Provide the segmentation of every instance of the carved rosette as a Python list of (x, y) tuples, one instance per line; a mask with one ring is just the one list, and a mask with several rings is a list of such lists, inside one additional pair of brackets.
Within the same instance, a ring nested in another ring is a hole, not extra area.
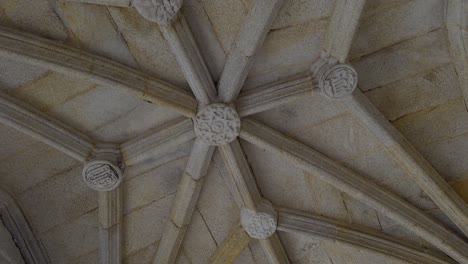
[(251, 209), (245, 208), (241, 208), (241, 222), (242, 226), (246, 232), (251, 238), (260, 239), (266, 239), (273, 235), (277, 228), (277, 215), (273, 208), (267, 205), (263, 206), (262, 204), (256, 211)]
[(105, 160), (94, 160), (87, 163), (84, 167), (82, 171), (82, 175), (85, 182), (89, 187), (97, 191), (110, 191), (116, 188), (120, 184), (122, 177), (122, 171), (120, 167), (113, 163)]
[(336, 65), (329, 67), (320, 74), (319, 79), (319, 87), (322, 93), (330, 98), (336, 99), (337, 98), (342, 98), (351, 95), (357, 86), (358, 78), (357, 72), (355, 71), (353, 67), (347, 64), (336, 64)]
[(236, 111), (231, 107), (225, 104), (216, 103), (205, 106), (201, 111), (199, 111), (194, 119), (194, 126), (196, 135), (208, 144), (210, 145), (217, 146), (227, 144), (234, 140), (239, 135), (240, 129), (240, 118)]
[(165, 25), (169, 23), (177, 14), (182, 5), (183, 0), (133, 0), (132, 4), (142, 16), (146, 19), (157, 23), (161, 25)]

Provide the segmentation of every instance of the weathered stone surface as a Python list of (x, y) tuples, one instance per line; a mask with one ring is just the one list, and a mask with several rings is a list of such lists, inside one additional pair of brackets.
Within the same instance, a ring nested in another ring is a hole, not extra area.
[(215, 0), (199, 0), (208, 16), (211, 22), (215, 32), (219, 39), (225, 53), (228, 54), (235, 39), (236, 35), (240, 28), (243, 22), (246, 13), (241, 2), (237, 0), (227, 0), (222, 2)]
[(98, 264), (98, 251), (96, 250), (92, 252), (83, 256), (79, 256), (79, 257), (69, 262), (71, 264)]
[(366, 91), (424, 72), (443, 65), (451, 61), (451, 56), (448, 50), (448, 44), (445, 30), (440, 29), (422, 36), (397, 44), (357, 60), (351, 62), (358, 73), (359, 77), (359, 87), (362, 91)]
[(115, 26), (115, 23), (106, 6), (100, 6), (76, 3), (65, 3), (57, 2), (57, 8), (63, 20), (67, 21), (66, 25), (68, 29), (72, 33), (77, 46), (122, 63), (138, 69), (138, 65), (130, 52), (125, 40)]
[[(96, 87), (95, 84), (85, 81), (79, 80), (54, 72), (47, 72), (47, 73), (32, 81), (20, 87), (7, 91), (14, 97), (27, 103), (41, 111), (48, 112), (60, 107), (67, 102), (78, 96), (82, 95)], [(63, 88), (67, 86), (67, 90)]]
[[(315, 59), (319, 56), (320, 50), (320, 44), (327, 25), (322, 21), (311, 21), (300, 25), (272, 31), (268, 34), (263, 44), (257, 53), (253, 64), (248, 76), (251, 78), (257, 75), (263, 74), (267, 72), (277, 71), (286, 67), (297, 66), (303, 66), (304, 71), (309, 68)], [(297, 71), (303, 69), (296, 67)]]
[[(323, 96), (319, 95), (314, 95), (316, 96), (305, 97), (282, 106), (252, 116), (257, 120), (268, 125), (273, 128), (284, 133), (291, 134), (304, 130), (308, 127), (315, 125), (319, 125), (335, 118), (338, 118), (346, 113), (343, 106), (338, 102), (328, 100), (324, 100)], [(281, 120), (281, 122), (277, 122), (277, 120)]]
[[(62, 173), (55, 175), (23, 193), (19, 198), (19, 203), (26, 215), (34, 224), (35, 230), (40, 233), (44, 232), (56, 226), (72, 220), (89, 211), (97, 208), (97, 193), (86, 186), (83, 182), (80, 176), (81, 172), (81, 166), (77, 166)], [(62, 197), (57, 200), (57, 196)], [(46, 215), (44, 212), (48, 212)]]
[(2, 15), (0, 19), (0, 23), (4, 25), (16, 27), (28, 32), (40, 35), (51, 39), (64, 40), (67, 38), (67, 32), (64, 26), (54, 10), (51, 2), (46, 0), (38, 0), (33, 2), (25, 0), (5, 0), (0, 3), (0, 8)]
[(160, 127), (167, 123), (180, 117), (178, 114), (172, 111), (166, 111), (163, 107), (145, 102), (144, 104), (140, 104), (126, 113), (124, 113), (117, 118), (105, 124), (97, 129), (94, 133), (95, 137), (97, 140), (123, 143), (145, 133), (150, 130)]
[(351, 59), (361, 57), (402, 41), (426, 34), (426, 33), (437, 29), (443, 27), (444, 23), (444, 10), (445, 6), (443, 1), (435, 0), (421, 0), (411, 1), (406, 4), (397, 5), (405, 2), (400, 0), (387, 3), (387, 9), (384, 9), (385, 3), (376, 3), (377, 1), (367, 1), (367, 7), (364, 11), (365, 15), (371, 11), (373, 4), (375, 9), (382, 5), (380, 12), (373, 12), (372, 16), (366, 17), (361, 20), (359, 28), (350, 52)]
[[(99, 86), (95, 88), (79, 95), (68, 101), (59, 107), (54, 108), (50, 113), (51, 115), (55, 116), (60, 120), (68, 120), (69, 124), (83, 132), (93, 134), (92, 132), (104, 126), (108, 123), (113, 122), (126, 112), (130, 112), (138, 106), (141, 101), (126, 94), (111, 88)], [(115, 104), (116, 101), (120, 102), (119, 104)]]
[(6, 189), (12, 194), (17, 195), (22, 193), (29, 188), (53, 176), (64, 172), (78, 165), (77, 161), (42, 143), (37, 143), (27, 151), (23, 153), (18, 153), (7, 158), (0, 162), (0, 181), (2, 185)]
[(0, 90), (4, 90), (8, 91), (18, 87), (26, 84), (46, 74), (47, 70), (43, 68), (34, 66), (16, 61), (4, 58), (0, 58)]
[(300, 235), (292, 235), (289, 233), (280, 232), (280, 237), (284, 243), (285, 247), (289, 254), (290, 259), (293, 263), (304, 264), (308, 263), (319, 264), (333, 264), (331, 261), (324, 242), (324, 240), (318, 238), (308, 237)]
[(175, 58), (161, 32), (157, 24), (149, 21), (142, 18), (135, 9), (129, 9), (113, 7), (109, 7), (109, 11), (116, 24), (119, 31), (121, 33), (137, 63), (143, 71), (153, 74), (159, 78), (177, 85), (188, 89), (181, 70), (177, 63)]
[(279, 13), (272, 26), (272, 29), (277, 29), (289, 27), (305, 23), (311, 20), (318, 20), (326, 18), (330, 16), (333, 6), (333, 2), (324, 0), (305, 1), (297, 0), (293, 0), (289, 1), (285, 1), (281, 8)]
[(389, 120), (395, 120), (403, 116), (430, 108), (433, 108), (448, 101), (456, 99), (462, 96), (457, 79), (456, 71), (451, 63), (450, 64), (437, 68), (432, 71), (423, 73), (413, 77), (392, 83), (370, 91), (365, 94), (369, 99), (385, 116)]
[(122, 186), (125, 199), (123, 201), (124, 213), (127, 214), (142, 207), (146, 206), (167, 196), (175, 193), (178, 184), (186, 162), (186, 158), (182, 158), (169, 162), (137, 176), (135, 176), (130, 179), (123, 181), (125, 182)]
[(3, 160), (15, 155), (15, 154), (23, 152), (27, 150), (31, 146), (38, 143), (37, 141), (33, 139), (22, 133), (20, 133), (13, 128), (4, 125), (0, 125), (0, 134), (4, 136), (0, 138), (0, 144), (3, 148), (0, 148), (0, 162)]
[(148, 205), (133, 211), (123, 217), (123, 235), (124, 237), (123, 256), (130, 255), (152, 244), (160, 239), (163, 232), (164, 224), (168, 219), (170, 208), (174, 198), (174, 195), (169, 195)]
[(386, 150), (382, 148), (369, 153), (365, 153), (354, 158), (343, 160), (342, 163), (347, 167), (365, 176), (372, 181), (377, 184), (384, 187), (397, 194), (418, 207), (427, 210), (437, 208), (434, 204), (413, 180), (412, 181), (402, 168), (398, 164), (393, 156)]
[(52, 263), (68, 263), (77, 258), (97, 250), (98, 244), (98, 236), (97, 209), (87, 213), (72, 221), (56, 227), (44, 233), (39, 235), (39, 237), (42, 241)]
[(423, 155), (444, 178), (449, 182), (463, 179), (467, 179), (468, 164), (463, 161), (468, 153), (468, 142), (465, 135), (456, 138), (443, 141), (420, 148), (420, 151)]
[(405, 116), (392, 124), (416, 147), (420, 149), (428, 145), (447, 140), (453, 139), (468, 133), (468, 114), (464, 105), (463, 98), (459, 97), (458, 99), (449, 101), (447, 103), (423, 110), (413, 114)]
[[(216, 242), (213, 239), (209, 229), (206, 224), (202, 216), (198, 210), (195, 210), (192, 218), (190, 226), (188, 227), (185, 239), (182, 244), (183, 250), (192, 263), (208, 263), (209, 258), (213, 253), (217, 246)], [(204, 243), (200, 243), (201, 240)]]
[(148, 246), (147, 247), (140, 250), (129, 256), (128, 256), (124, 259), (124, 263), (131, 264), (149, 264), (153, 262), (154, 255), (156, 251), (158, 244), (156, 241), (155, 243)]

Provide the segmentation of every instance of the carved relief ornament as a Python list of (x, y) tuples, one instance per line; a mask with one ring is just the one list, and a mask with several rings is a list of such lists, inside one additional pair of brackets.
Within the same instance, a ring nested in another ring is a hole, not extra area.
[(206, 106), (198, 112), (194, 120), (194, 126), (196, 135), (210, 145), (217, 146), (227, 144), (234, 140), (239, 135), (240, 129), (240, 118), (235, 109), (225, 104), (215, 103)]
[(357, 87), (358, 77), (357, 73), (351, 65), (342, 63), (338, 63), (333, 58), (323, 56), (312, 66), (311, 70), (315, 80), (317, 82), (320, 89), (321, 93), (328, 97), (332, 99), (336, 99), (345, 97), (351, 95)]
[(255, 210), (249, 209), (245, 207), (241, 209), (241, 222), (242, 226), (248, 235), (253, 238), (258, 239), (266, 239), (273, 235), (277, 228), (277, 215), (271, 205), (265, 204), (266, 205), (261, 205)]
[(157, 23), (161, 25), (165, 25), (169, 23), (177, 14), (182, 5), (183, 0), (133, 0), (132, 4), (142, 16), (146, 19)]
[(118, 165), (106, 160), (94, 160), (87, 163), (84, 167), (82, 171), (82, 175), (85, 182), (89, 187), (97, 191), (110, 191), (116, 188), (120, 184), (122, 177), (122, 170)]

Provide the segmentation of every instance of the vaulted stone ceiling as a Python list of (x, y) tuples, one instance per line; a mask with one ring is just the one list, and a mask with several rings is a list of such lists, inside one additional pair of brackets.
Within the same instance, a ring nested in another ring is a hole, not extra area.
[[(14, 198), (52, 263), (288, 263), (468, 263), (468, 162), (468, 117), (466, 100), (468, 93), (468, 4), (466, 0), (267, 0), (87, 0), (1, 0), (0, 11), (0, 187)], [(96, 171), (96, 163), (113, 176), (104, 181), (83, 180), (82, 171)], [(350, 94), (355, 76), (358, 80), (355, 92)]]

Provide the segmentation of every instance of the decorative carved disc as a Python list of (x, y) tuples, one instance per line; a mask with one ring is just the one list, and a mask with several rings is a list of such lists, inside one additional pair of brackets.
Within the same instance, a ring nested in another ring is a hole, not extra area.
[(240, 129), (240, 118), (234, 109), (225, 104), (216, 103), (208, 105), (196, 114), (194, 121), (195, 132), (199, 138), (200, 138), (210, 145), (217, 146), (227, 144), (234, 140), (239, 135)]
[(346, 96), (351, 95), (357, 86), (358, 76), (356, 72), (350, 65), (346, 64), (338, 64), (331, 67), (324, 72), (320, 77), (319, 86), (322, 92), (326, 95), (331, 98), (341, 98)]
[(102, 160), (95, 160), (87, 163), (84, 167), (82, 171), (82, 175), (85, 182), (89, 187), (97, 191), (108, 191), (112, 190), (118, 186), (121, 180), (122, 176), (122, 172), (120, 168), (116, 165), (108, 161)]
[(257, 239), (265, 239), (273, 235), (277, 228), (276, 214), (264, 211), (256, 211), (246, 208), (241, 208), (241, 223), (244, 229), (250, 237)]
[(164, 25), (174, 18), (182, 5), (183, 0), (134, 0), (132, 4), (143, 17), (148, 20)]

